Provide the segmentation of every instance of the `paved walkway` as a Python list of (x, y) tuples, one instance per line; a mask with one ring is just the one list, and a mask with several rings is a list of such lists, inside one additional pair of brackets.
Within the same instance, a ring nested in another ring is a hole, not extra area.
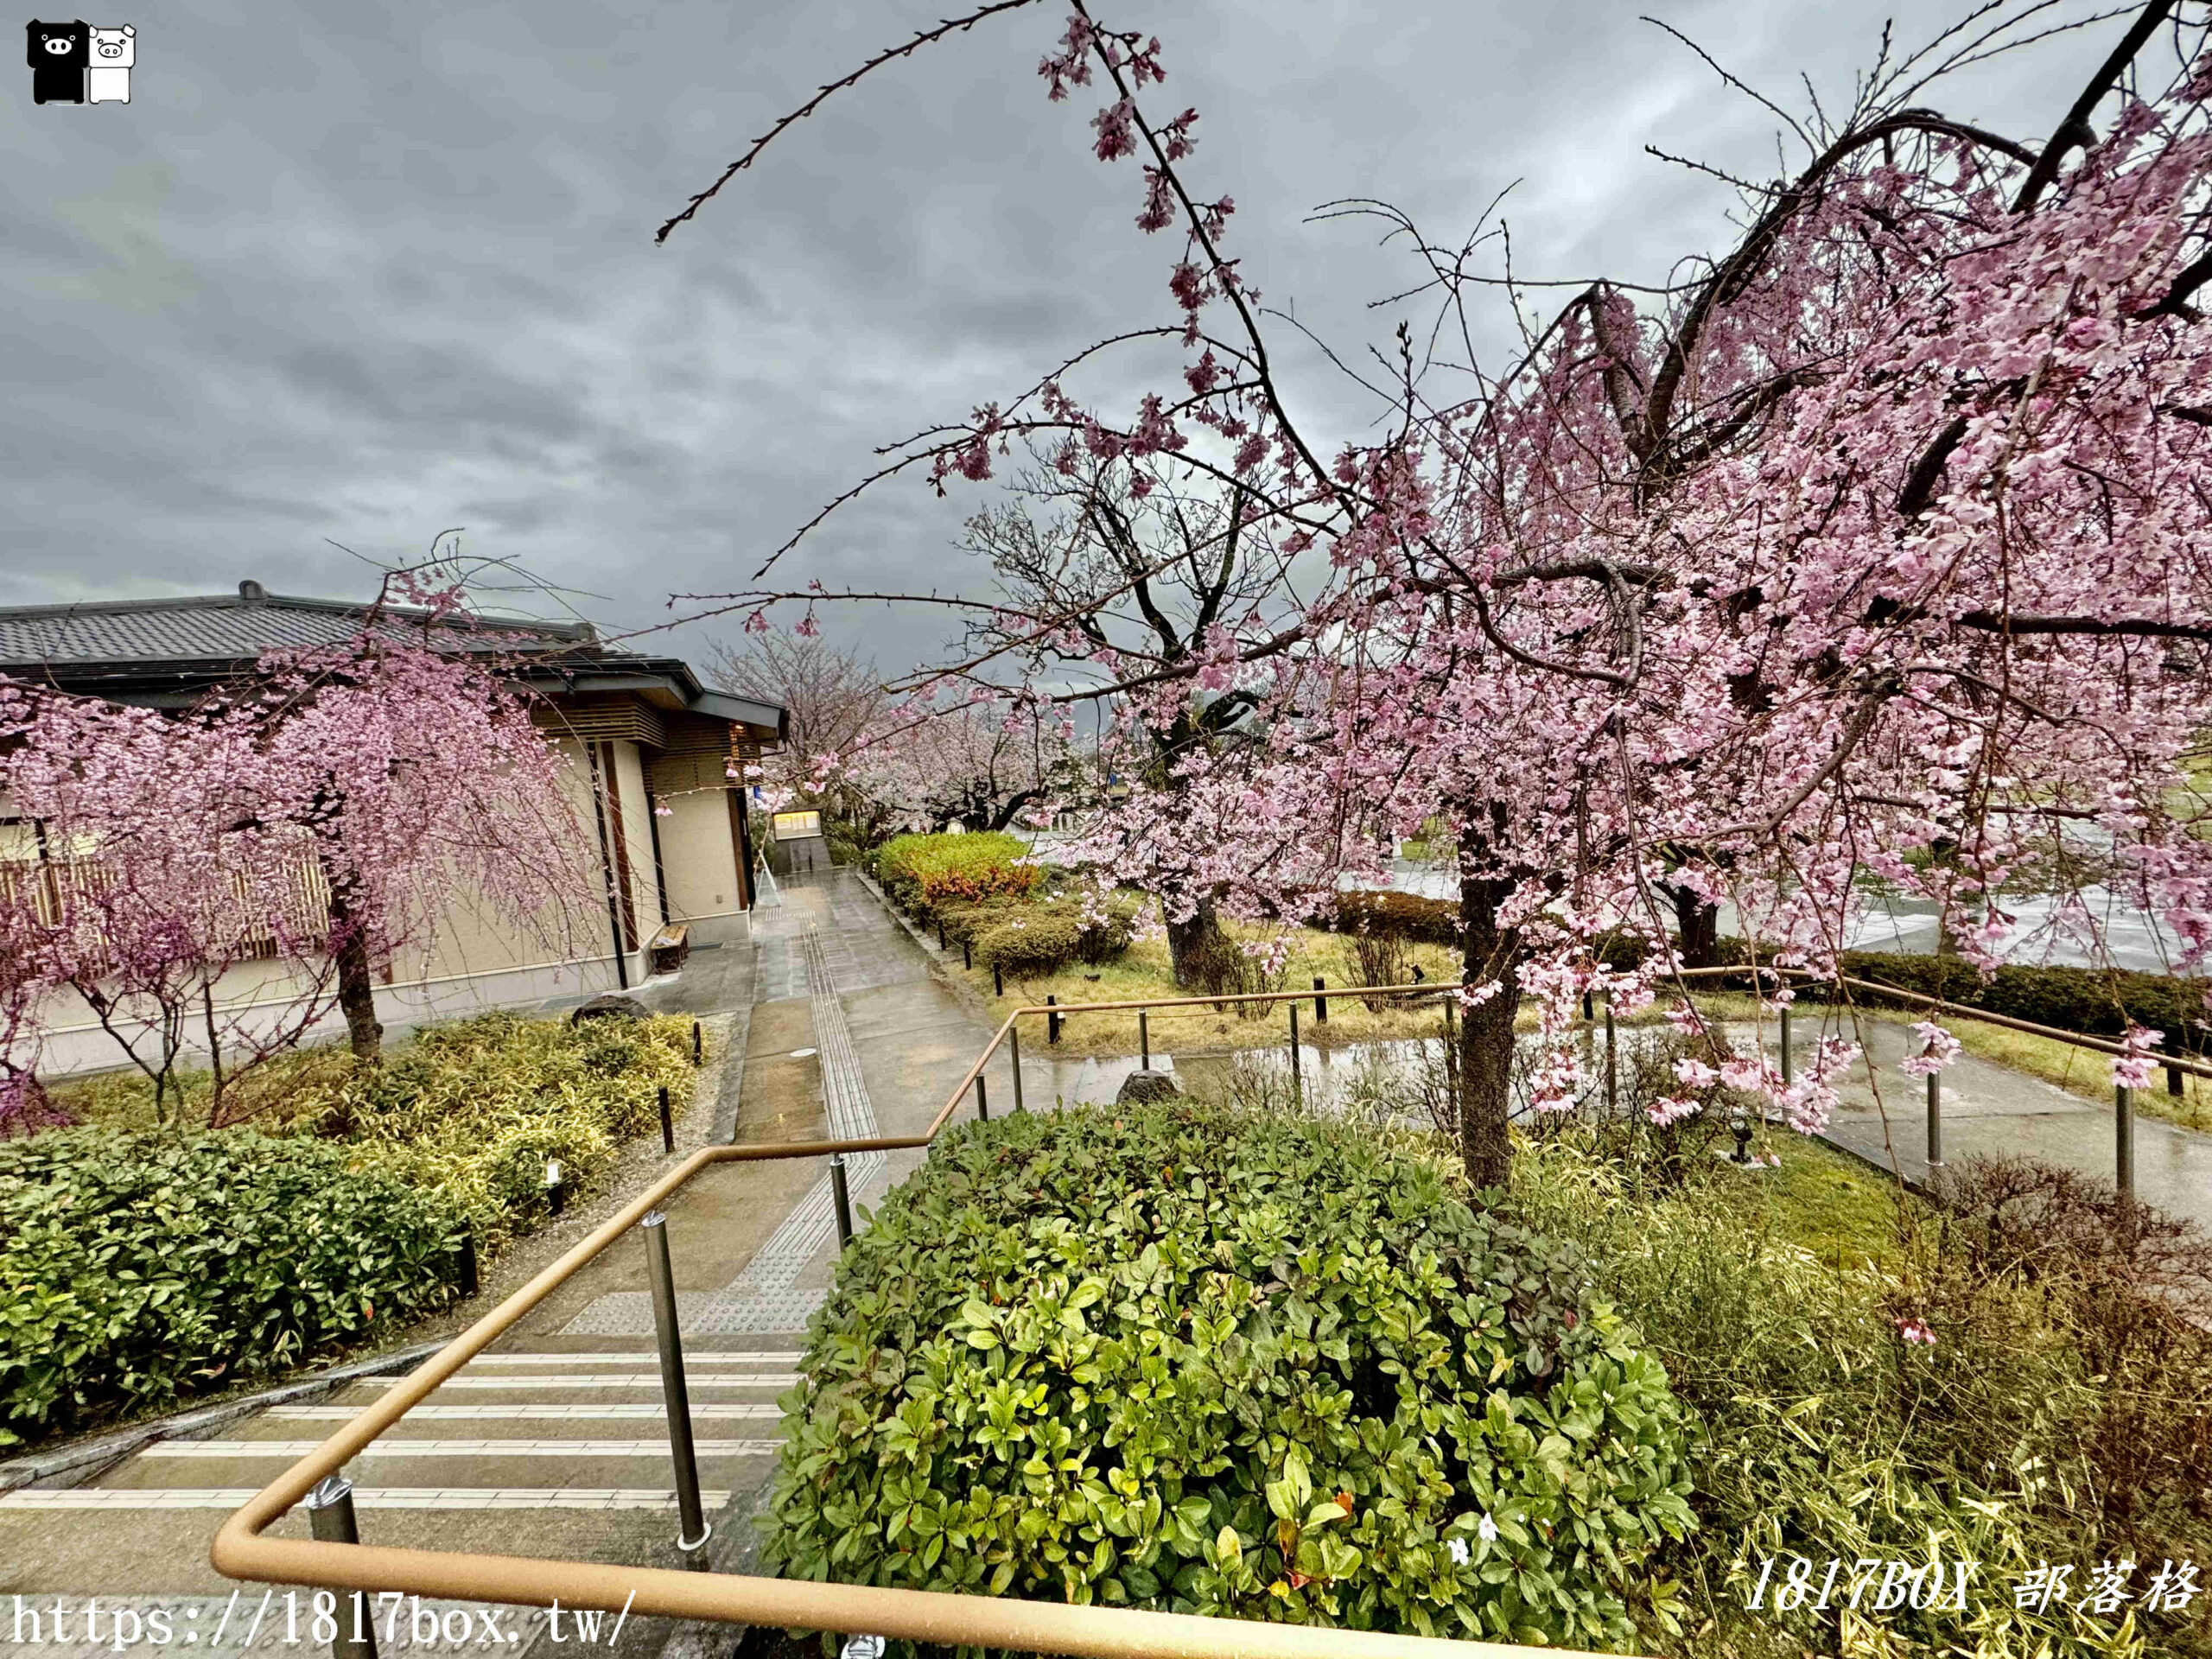
[[(1941, 1153), (1944, 1164), (1954, 1166), (1975, 1156), (2023, 1156), (2070, 1167), (2107, 1183), (2116, 1180), (2118, 1125), (2114, 1103), (2084, 1099), (2044, 1081), (1971, 1055), (1961, 1055), (1940, 1074)], [(1855, 1030), (1847, 1025), (1827, 1027), (1864, 1044), (1867, 1053), (1851, 1069), (1840, 1090), (1841, 1105), (1825, 1138), (1918, 1184), (1930, 1176), (1925, 1080), (1900, 1072), (1897, 1064), (1918, 1047), (1908, 1027), (1868, 1019)], [(2139, 1200), (2172, 1215), (2190, 1218), (2212, 1234), (2212, 1136), (2138, 1112), (2132, 1114), (2135, 1192)], [(1821, 1034), (1809, 1011), (1793, 1021), (1792, 1048), (1797, 1065), (1802, 1066)], [(2104, 1057), (2085, 1053), (2095, 1076), (2107, 1074)]]

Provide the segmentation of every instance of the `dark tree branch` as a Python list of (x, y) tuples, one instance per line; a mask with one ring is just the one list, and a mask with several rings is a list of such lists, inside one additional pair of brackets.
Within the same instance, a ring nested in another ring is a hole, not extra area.
[(2177, 276), (2166, 295), (2156, 304), (2134, 313), (2135, 320), (2149, 320), (2168, 314), (2192, 322), (2200, 320), (2201, 313), (2189, 301), (2190, 296), (2208, 281), (2212, 281), (2212, 252), (2208, 252), (2183, 270)]
[(1897, 511), (1908, 518), (1916, 518), (1926, 511), (1942, 477), (1948, 458), (1962, 440), (1968, 424), (1967, 416), (1960, 415), (1941, 430), (1916, 464), (1897, 499)]
[(913, 39), (900, 46), (884, 50), (844, 77), (823, 86), (813, 99), (785, 116), (760, 137), (705, 190), (691, 197), (688, 207), (661, 226), (655, 235), (656, 245), (663, 244), (676, 226), (689, 220), (739, 172), (747, 169), (770, 143), (798, 121), (808, 117), (836, 92), (849, 88), (874, 69), (914, 53), (921, 47), (970, 28), (988, 16), (1033, 4), (1036, 0), (995, 0), (962, 17), (944, 20), (934, 29), (918, 32)]
[(1841, 136), (1792, 183), (1777, 192), (1775, 202), (1748, 232), (1735, 251), (1714, 270), (1688, 310), (1655, 377), (1645, 414), (1646, 433), (1655, 445), (1671, 421), (1674, 401), (1706, 325), (1716, 308), (1736, 296), (1764, 261), (1789, 219), (1810, 200), (1821, 181), (1857, 151), (1910, 131), (1956, 137), (1994, 149), (2031, 166), (2037, 160), (2034, 152), (2008, 138), (1948, 118), (1928, 109), (1904, 110), (1859, 130)]
[(2088, 148), (2096, 141), (2090, 118), (2096, 107), (2139, 52), (2173, 10), (2174, 0), (2150, 0), (2122, 40), (2089, 82), (2036, 159), (2012, 207), (2015, 213), (2028, 213), (2053, 181), (2066, 155), (2074, 148)]

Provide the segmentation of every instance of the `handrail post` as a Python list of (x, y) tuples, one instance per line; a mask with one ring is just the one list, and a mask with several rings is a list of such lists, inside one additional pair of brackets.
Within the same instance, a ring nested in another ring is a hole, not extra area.
[(1147, 1071), (1151, 1070), (1148, 1023), (1148, 1009), (1141, 1008), (1138, 1012), (1138, 1020), (1141, 1051), (1141, 1069)]
[(654, 1209), (638, 1224), (645, 1232), (668, 1429), (680, 1516), (678, 1549), (690, 1557), (704, 1548), (712, 1531), (703, 1516), (682, 1351), (677, 1300), (664, 1213)]
[(2115, 1090), (2116, 1145), (2116, 1184), (2125, 1209), (2132, 1211), (2135, 1193), (2133, 1126), (2132, 1090), (2126, 1084), (2116, 1084)]
[[(1057, 1012), (1047, 1012), (1047, 1031), (1048, 1045), (1058, 1045), (1060, 1036), (1060, 1017)], [(1049, 1010), (1057, 1007), (1056, 995), (1048, 994), (1046, 1000)]]
[(1941, 1113), (1941, 1080), (1939, 1072), (1930, 1071), (1926, 1077), (1927, 1122), (1927, 1163), (1931, 1172), (1943, 1166), (1942, 1153)]
[(1779, 1009), (1780, 1047), (1780, 1072), (1785, 1089), (1793, 1083), (1792, 1025), (1791, 1006), (1785, 1004)]
[(989, 1122), (987, 1091), (987, 1079), (979, 1069), (975, 1079), (975, 1093), (979, 1122)]
[(1325, 995), (1322, 995), (1325, 989), (1325, 977), (1316, 975), (1313, 980), (1313, 988), (1316, 994), (1313, 999), (1314, 1019), (1317, 1025), (1327, 1023), (1327, 1009)]
[[(303, 1502), (308, 1514), (311, 1535), (319, 1541), (358, 1545), (359, 1541), (353, 1497), (353, 1482), (342, 1475), (331, 1475), (320, 1481)], [(339, 1606), (350, 1611), (350, 1618), (333, 1613), (338, 1628), (330, 1645), (333, 1659), (376, 1659), (372, 1611), (365, 1592), (357, 1591), (339, 1596)]]
[(1302, 1108), (1303, 1103), (1302, 1078), (1300, 1065), (1298, 1007), (1296, 1001), (1289, 1001), (1289, 1058), (1294, 1102)]
[(1617, 1115), (1618, 1097), (1618, 1070), (1617, 1033), (1611, 990), (1608, 988), (1605, 993), (1604, 1018), (1606, 1052), (1605, 1098), (1608, 1122)]
[(675, 1148), (673, 1134), (671, 1109), (669, 1089), (664, 1085), (658, 1089), (658, 1107), (664, 1154), (672, 1154)]
[(844, 1155), (839, 1153), (832, 1154), (830, 1162), (830, 1175), (840, 1249), (850, 1243), (854, 1232), (849, 1192), (848, 1169)]
[(1014, 1109), (1018, 1113), (1026, 1110), (1023, 1096), (1020, 1055), (1020, 1042), (1017, 1020), (1008, 1027)]

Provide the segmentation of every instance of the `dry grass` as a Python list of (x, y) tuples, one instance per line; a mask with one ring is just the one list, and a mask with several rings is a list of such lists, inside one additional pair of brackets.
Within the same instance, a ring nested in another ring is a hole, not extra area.
[[(1078, 963), (1052, 976), (1006, 982), (1007, 999), (995, 1000), (989, 970), (950, 969), (951, 977), (1001, 1018), (1015, 999), (1041, 1004), (1049, 994), (1063, 1005), (1178, 997), (1189, 995), (1173, 984), (1164, 938), (1136, 942), (1119, 960), (1094, 967)], [(2101, 1052), (1959, 1016), (1948, 1023), (1967, 1053), (2050, 1083), (2084, 1099), (2110, 1103), (2108, 1058)], [(1152, 1047), (1161, 1053), (1264, 1048), (1285, 1040), (1288, 1014), (1277, 1003), (1262, 1017), (1240, 1017), (1232, 1010), (1154, 1011), (1151, 1019)], [(1373, 1014), (1355, 997), (1332, 998), (1325, 1026), (1314, 1023), (1311, 1001), (1300, 1002), (1300, 1040), (1323, 1046), (1434, 1035), (1440, 1019), (1433, 1002)], [(1332, 988), (1351, 987), (1358, 977), (1349, 937), (1302, 926), (1294, 930), (1291, 954), (1281, 989), (1309, 988), (1317, 975)], [(1079, 1016), (1064, 1024), (1059, 1052), (1101, 1057), (1135, 1054), (1139, 1047), (1136, 1016), (1129, 1014)], [(2184, 1075), (2183, 1096), (2168, 1095), (2162, 1073), (2133, 1100), (2136, 1112), (2196, 1129), (2212, 1130), (2212, 1081)], [(1712, 991), (1694, 998), (1702, 1013), (1717, 1020), (1750, 1022), (1759, 1016), (1755, 999), (1745, 993)], [(1407, 952), (1431, 981), (1455, 981), (1460, 967), (1454, 951), (1431, 944), (1408, 944)], [(1923, 1016), (1910, 1012), (1861, 1008), (1860, 1017), (1907, 1026)], [(1620, 1024), (1656, 1023), (1669, 999), (1663, 995), (1651, 1009)], [(1263, 930), (1229, 924), (1231, 937), (1256, 941), (1267, 937)], [(1535, 1013), (1524, 1005), (1516, 1028), (1533, 1029)]]
[[(1049, 994), (1064, 1005), (1187, 996), (1173, 981), (1166, 940), (1141, 939), (1115, 961), (1095, 966), (1076, 963), (1054, 975), (1007, 980), (1005, 1000), (995, 999), (989, 969), (947, 964), (950, 977), (999, 1018), (1018, 1002), (1042, 1004)], [(1286, 1006), (1277, 1002), (1255, 1017), (1209, 1005), (1192, 1010), (1154, 1010), (1149, 1022), (1154, 1052), (1179, 1052), (1262, 1048), (1285, 1041), (1288, 1019)], [(1372, 1013), (1355, 996), (1330, 998), (1327, 1022), (1316, 1024), (1310, 999), (1299, 1002), (1300, 1041), (1323, 1046), (1434, 1035), (1442, 1018), (1434, 1001)], [(1308, 990), (1318, 976), (1332, 989), (1347, 988), (1357, 982), (1350, 938), (1302, 926), (1293, 930), (1291, 950), (1279, 989)], [(1064, 1024), (1058, 1052), (1103, 1057), (1134, 1054), (1140, 1049), (1137, 1016), (1132, 1013), (1077, 1015)], [(1407, 946), (1408, 955), (1431, 982), (1455, 982), (1459, 967), (1454, 952), (1442, 947), (1418, 944)], [(1262, 929), (1226, 923), (1226, 931), (1239, 940), (1260, 941), (1271, 936)], [(1038, 1022), (1026, 1022), (1024, 1035), (1035, 1042), (1044, 1036)]]

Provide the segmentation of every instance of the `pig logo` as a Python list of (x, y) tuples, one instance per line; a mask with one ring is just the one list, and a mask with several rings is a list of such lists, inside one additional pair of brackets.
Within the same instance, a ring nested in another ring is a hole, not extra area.
[(126, 25), (117, 28), (90, 28), (90, 57), (86, 74), (86, 101), (91, 103), (116, 102), (129, 103), (130, 74), (135, 60), (135, 28)]

